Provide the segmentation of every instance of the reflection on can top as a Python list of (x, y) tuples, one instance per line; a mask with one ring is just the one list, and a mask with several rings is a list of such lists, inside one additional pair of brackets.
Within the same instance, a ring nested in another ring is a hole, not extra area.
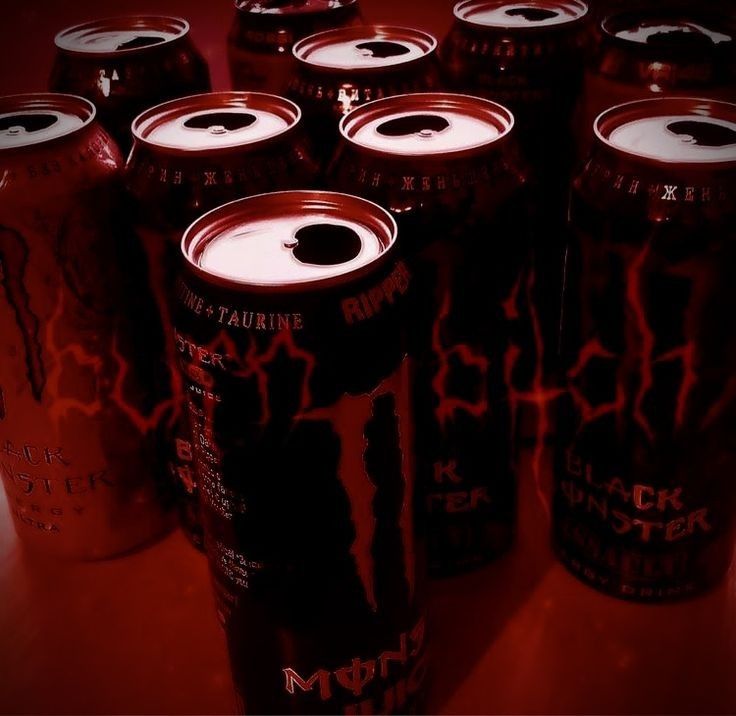
[(63, 30), (56, 35), (55, 44), (59, 49), (67, 52), (87, 54), (114, 54), (140, 52), (175, 40), (186, 35), (189, 31), (188, 21), (179, 18), (164, 16), (136, 16), (130, 15), (96, 20), (70, 27)]
[(216, 92), (177, 99), (156, 106), (140, 114), (133, 123), (132, 130), (136, 139), (160, 148), (188, 153), (200, 151), (217, 151), (262, 142), (282, 134), (298, 124), (302, 113), (297, 105), (283, 97), (255, 92)]
[(358, 0), (236, 0), (235, 5), (237, 10), (247, 13), (270, 15), (300, 15), (326, 13), (357, 5)]
[(729, 46), (733, 49), (734, 29), (726, 19), (710, 15), (699, 16), (697, 11), (686, 11), (680, 10), (676, 13), (651, 11), (625, 12), (612, 15), (602, 21), (602, 27), (605, 33), (619, 41), (641, 45), (660, 50), (669, 50), (682, 53), (712, 50), (716, 48), (722, 49)]
[(362, 25), (330, 30), (313, 35), (303, 39), (294, 46), (293, 53), (299, 61), (312, 67), (332, 70), (355, 71), (398, 67), (426, 57), (436, 51), (437, 41), (432, 35), (415, 29), (380, 25)]
[(40, 93), (0, 97), (0, 149), (15, 149), (47, 142), (67, 136), (92, 122), (95, 116), (95, 109), (91, 102), (74, 95), (51, 93)]
[(406, 156), (444, 155), (459, 152), (467, 152), (490, 145), (511, 133), (514, 122), (511, 112), (499, 104), (481, 98), (449, 93), (417, 93), (386, 98), (369, 103), (345, 116), (341, 122), (341, 134), (349, 141), (363, 148), (382, 153)]
[(697, 165), (736, 164), (736, 105), (708, 100), (685, 98), (658, 98), (620, 105), (601, 114), (596, 121), (596, 134), (599, 140), (616, 150), (624, 152), (628, 155), (670, 165), (675, 164)]
[(235, 289), (300, 290), (325, 287), (360, 275), (383, 256), (396, 243), (396, 225), (390, 214), (375, 204), (354, 196), (324, 191), (288, 191), (255, 196), (227, 204), (206, 214), (189, 227), (182, 240), (182, 250), (189, 265), (203, 278)]
[(464, 0), (455, 5), (454, 12), (456, 18), (469, 24), (490, 28), (521, 29), (532, 29), (547, 28), (577, 22), (588, 14), (588, 5), (580, 0), (541, 0), (534, 2), (515, 2), (507, 0)]

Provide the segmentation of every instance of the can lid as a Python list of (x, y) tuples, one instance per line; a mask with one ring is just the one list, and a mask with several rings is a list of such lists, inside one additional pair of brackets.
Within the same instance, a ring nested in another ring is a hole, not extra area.
[(357, 6), (358, 0), (235, 0), (236, 10), (246, 13), (265, 15), (298, 16), (302, 15), (328, 13), (352, 6)]
[(189, 23), (184, 19), (166, 16), (132, 15), (95, 20), (67, 28), (58, 33), (55, 38), (55, 44), (62, 51), (74, 53), (104, 55), (141, 52), (178, 39), (189, 33)]
[(202, 94), (177, 99), (160, 104), (141, 113), (132, 124), (133, 135), (138, 140), (161, 149), (182, 153), (210, 152), (238, 148), (263, 142), (285, 133), (300, 122), (301, 112), (298, 106), (289, 100), (278, 96), (263, 93), (234, 91)]
[(728, 165), (732, 167), (736, 164), (736, 105), (704, 99), (672, 97), (640, 100), (609, 109), (598, 117), (595, 124), (595, 130), (598, 140), (614, 150), (627, 155), (665, 165), (681, 164), (692, 167), (698, 165)]
[(206, 280), (235, 289), (289, 291), (321, 288), (342, 283), (360, 275), (389, 251), (396, 241), (397, 227), (389, 213), (377, 205), (355, 196), (325, 191), (286, 191), (259, 195), (231, 202), (204, 215), (188, 228), (182, 240), (182, 250), (189, 265)]
[(579, 22), (588, 15), (588, 5), (581, 0), (533, 0), (526, 2), (513, 2), (513, 0), (463, 0), (454, 6), (454, 16), (462, 22), (486, 28), (525, 30), (547, 29)]
[(86, 99), (73, 95), (49, 93), (15, 95), (0, 97), (0, 150), (21, 148), (51, 141), (70, 135), (93, 121), (96, 113), (94, 105)]
[(673, 11), (651, 10), (621, 12), (610, 15), (602, 21), (601, 26), (605, 34), (618, 42), (631, 45), (636, 45), (663, 52), (673, 53), (679, 56), (689, 55), (717, 50), (735, 50), (736, 28), (726, 17), (691, 9)]
[(312, 35), (296, 43), (293, 49), (294, 56), (301, 62), (311, 67), (331, 70), (348, 71), (373, 70), (401, 66), (424, 58), (436, 51), (437, 41), (432, 35), (416, 29), (381, 25), (361, 25), (334, 29)]
[(471, 153), (475, 150), (488, 147), (509, 135), (514, 125), (514, 117), (508, 109), (492, 101), (467, 95), (444, 93), (418, 93), (390, 97), (374, 101), (357, 108), (342, 119), (340, 125), (342, 136), (349, 142), (377, 153), (404, 156), (444, 156), (457, 153)]

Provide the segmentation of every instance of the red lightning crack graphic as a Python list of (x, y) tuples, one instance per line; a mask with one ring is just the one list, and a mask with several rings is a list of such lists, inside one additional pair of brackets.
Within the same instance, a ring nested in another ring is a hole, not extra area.
[[(468, 346), (464, 344), (456, 344), (449, 348), (445, 347), (442, 340), (442, 326), (451, 309), (451, 298), (449, 290), (444, 296), (442, 305), (433, 325), (432, 336), (432, 346), (439, 363), (436, 373), (432, 380), (432, 388), (439, 402), (435, 410), (436, 418), (444, 430), (448, 421), (453, 419), (456, 411), (463, 411), (477, 418), (482, 416), (488, 411), (487, 388), (487, 374), (489, 362), (485, 356), (477, 354)], [(464, 366), (477, 369), (481, 383), (478, 390), (478, 399), (473, 402), (453, 396), (448, 396), (446, 385), (451, 369), (451, 357), (457, 357)]]

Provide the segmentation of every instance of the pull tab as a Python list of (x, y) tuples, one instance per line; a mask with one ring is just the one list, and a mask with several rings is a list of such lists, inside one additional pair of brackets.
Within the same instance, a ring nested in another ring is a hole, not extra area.
[(404, 45), (396, 42), (388, 41), (377, 40), (373, 41), (367, 41), (356, 44), (356, 48), (365, 56), (383, 59), (404, 55), (410, 53), (410, 49)]
[(39, 113), (37, 114), (22, 114), (10, 115), (0, 118), (0, 131), (11, 136), (17, 136), (21, 134), (36, 132), (44, 130), (58, 122), (58, 116), (51, 114)]
[(387, 121), (379, 125), (376, 130), (378, 134), (388, 137), (419, 136), (423, 138), (430, 138), (445, 130), (450, 126), (450, 122), (446, 118), (439, 115), (425, 114), (420, 114), (396, 118)]
[(551, 9), (526, 6), (528, 7), (520, 7), (510, 8), (505, 11), (505, 14), (511, 17), (522, 17), (530, 23), (539, 23), (559, 17), (560, 13)]
[(678, 135), (683, 143), (712, 148), (723, 147), (736, 144), (736, 129), (711, 122), (696, 120), (680, 120), (668, 123), (665, 128), (673, 134)]
[(137, 36), (118, 44), (115, 49), (119, 51), (138, 49), (163, 43), (166, 39), (159, 36)]
[(284, 247), (292, 250), (295, 257), (300, 263), (323, 266), (329, 266), (343, 264), (353, 260), (358, 256), (362, 248), (362, 241), (356, 232), (349, 227), (332, 224), (323, 223), (310, 225), (301, 228), (296, 231), (293, 238), (284, 242)]
[(183, 126), (189, 129), (202, 130), (207, 130), (214, 135), (220, 135), (246, 128), (254, 124), (257, 120), (257, 116), (248, 112), (207, 112), (195, 115), (182, 122)]

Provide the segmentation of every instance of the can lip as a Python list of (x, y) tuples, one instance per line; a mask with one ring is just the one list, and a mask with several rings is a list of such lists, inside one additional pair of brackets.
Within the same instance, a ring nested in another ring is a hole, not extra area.
[[(292, 54), (300, 64), (313, 69), (341, 73), (382, 72), (405, 68), (414, 63), (423, 61), (437, 51), (438, 40), (431, 34), (422, 30), (403, 26), (382, 24), (367, 24), (327, 30), (313, 34), (297, 42), (292, 49)], [(400, 61), (369, 67), (357, 65), (343, 66), (322, 63), (309, 59), (308, 54), (316, 49), (333, 44), (354, 40), (372, 41), (377, 40), (396, 41), (401, 40), (414, 43), (423, 52), (420, 56)]]
[(306, 15), (315, 16), (313, 15), (331, 14), (358, 5), (358, 0), (340, 0), (339, 4), (332, 0), (323, 0), (316, 2), (304, 2), (300, 5), (294, 4), (288, 4), (282, 7), (259, 9), (253, 8), (263, 8), (266, 3), (258, 2), (258, 0), (234, 0), (235, 9), (240, 13), (254, 15), (262, 17), (297, 18)]
[(610, 151), (634, 159), (643, 164), (662, 167), (683, 166), (693, 169), (700, 167), (711, 169), (736, 168), (736, 159), (715, 159), (701, 158), (693, 160), (683, 159), (668, 159), (649, 155), (626, 149), (613, 143), (610, 139), (611, 132), (624, 124), (639, 119), (647, 119), (674, 113), (696, 117), (711, 117), (719, 119), (728, 119), (736, 124), (736, 104), (705, 98), (670, 96), (633, 101), (614, 106), (599, 114), (594, 123), (594, 136), (596, 141)]
[[(501, 146), (507, 142), (515, 125), (514, 115), (508, 108), (496, 102), (471, 95), (454, 93), (429, 92), (398, 95), (371, 101), (357, 108), (343, 117), (339, 125), (341, 137), (352, 146), (373, 155), (401, 159), (413, 159), (425, 157), (448, 158), (473, 156), (483, 150)], [(471, 114), (477, 119), (490, 120), (499, 131), (499, 135), (492, 139), (459, 149), (437, 150), (428, 154), (391, 152), (382, 148), (373, 147), (355, 140), (355, 134), (368, 123), (383, 116), (389, 116), (402, 112), (418, 111), (437, 112), (453, 110)]]
[(88, 127), (96, 120), (97, 110), (94, 104), (86, 98), (76, 95), (65, 93), (43, 92), (45, 93), (25, 93), (0, 96), (0, 114), (7, 114), (24, 112), (35, 113), (51, 112), (55, 113), (73, 115), (79, 118), (82, 123), (67, 130), (49, 137), (39, 136), (24, 143), (11, 147), (0, 147), (0, 152), (22, 150), (28, 147), (57, 141), (65, 139)]
[[(223, 92), (202, 93), (170, 100), (146, 109), (133, 120), (131, 129), (134, 141), (168, 154), (189, 156), (218, 154), (236, 152), (261, 146), (294, 130), (302, 122), (302, 112), (299, 106), (289, 99), (276, 95), (261, 92), (243, 91), (221, 91)], [(193, 112), (233, 108), (252, 109), (273, 113), (284, 119), (288, 124), (279, 131), (264, 137), (248, 138), (244, 136), (221, 146), (207, 146), (199, 147), (187, 145), (175, 146), (160, 143), (150, 138), (150, 133), (160, 125)]]
[[(349, 194), (323, 190), (288, 190), (258, 194), (226, 203), (204, 214), (188, 227), (182, 236), (180, 247), (185, 263), (194, 274), (205, 282), (230, 290), (263, 294), (293, 294), (308, 291), (320, 291), (339, 286), (357, 279), (369, 273), (388, 256), (393, 254), (398, 232), (397, 222), (389, 212), (374, 202)], [(352, 209), (353, 213), (349, 217), (373, 230), (385, 248), (376, 258), (354, 269), (341, 273), (332, 274), (312, 280), (278, 284), (272, 283), (260, 283), (222, 276), (203, 269), (199, 264), (199, 259), (207, 245), (216, 237), (239, 225), (243, 225), (248, 218), (255, 219), (281, 215), (287, 203), (291, 208), (307, 208), (345, 220), (345, 208)]]
[[(453, 13), (456, 20), (473, 27), (489, 30), (502, 30), (524, 32), (547, 32), (559, 29), (568, 29), (573, 25), (586, 21), (590, 14), (589, 4), (581, 0), (536, 0), (532, 2), (514, 2), (510, 0), (461, 0), (454, 5)], [(550, 22), (543, 22), (525, 25), (511, 22), (505, 23), (500, 22), (491, 24), (472, 20), (469, 16), (471, 12), (486, 8), (490, 9), (499, 8), (507, 5), (517, 7), (529, 7), (536, 10), (548, 9), (557, 12), (562, 9), (573, 12), (570, 16)]]
[[(148, 52), (177, 41), (189, 34), (190, 26), (188, 21), (177, 16), (157, 15), (121, 15), (92, 20), (64, 28), (56, 34), (54, 42), (59, 51), (73, 54), (103, 56), (117, 56)], [(83, 38), (91, 35), (114, 31), (133, 32), (137, 30), (158, 32), (167, 35), (158, 42), (147, 46), (118, 49), (102, 49), (84, 45)]]
[(736, 22), (723, 12), (707, 8), (688, 10), (684, 19), (682, 10), (659, 8), (655, 10), (624, 10), (610, 13), (599, 21), (599, 30), (608, 41), (622, 47), (635, 48), (650, 53), (672, 55), (678, 57), (700, 57), (709, 51), (702, 46), (651, 44), (619, 35), (621, 31), (628, 28), (637, 21), (659, 20), (663, 22), (671, 21), (680, 24), (684, 21), (699, 22), (718, 21), (724, 23), (725, 27), (731, 34), (727, 41), (720, 43), (711, 43), (710, 53), (733, 52), (736, 48)]

